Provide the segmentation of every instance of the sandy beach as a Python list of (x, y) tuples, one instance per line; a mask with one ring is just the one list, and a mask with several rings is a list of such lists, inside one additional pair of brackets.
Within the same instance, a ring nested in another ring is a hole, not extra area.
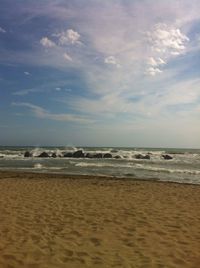
[(144, 181), (124, 180), (117, 180), (87, 176), (79, 177), (63, 175), (5, 172), (0, 172), (0, 268), (6, 268), (24, 267), (28, 268), (87, 267), (154, 267), (165, 267), (169, 268), (176, 267), (190, 267), (197, 268), (200, 264), (200, 187), (196, 185), (190, 185)]

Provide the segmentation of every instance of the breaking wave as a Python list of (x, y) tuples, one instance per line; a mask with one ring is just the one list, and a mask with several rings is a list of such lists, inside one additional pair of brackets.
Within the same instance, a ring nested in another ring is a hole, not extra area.
[[(200, 183), (200, 149), (171, 149), (126, 148), (119, 148), (89, 147), (79, 148), (66, 146), (68, 147), (37, 147), (0, 147), (0, 169), (7, 169), (11, 170), (18, 169), (31, 170), (35, 172), (60, 172), (68, 174), (84, 174), (91, 175), (118, 176), (125, 177), (127, 173), (132, 175), (131, 176), (143, 179), (156, 178), (154, 179), (182, 182), (188, 181), (196, 184)], [(73, 153), (78, 150), (82, 150), (84, 157), (80, 158), (68, 157), (64, 157), (65, 154), (69, 152)], [(49, 157), (39, 158), (38, 157), (42, 152), (46, 152)], [(172, 157), (171, 160), (165, 160), (162, 155), (168, 155)], [(30, 152), (31, 157), (23, 157), (26, 151)], [(112, 158), (102, 158), (107, 153), (111, 154)], [(101, 158), (95, 158), (95, 154), (101, 154)], [(142, 158), (144, 156), (150, 156), (146, 159)], [(87, 154), (91, 155), (92, 157), (86, 157)], [(51, 157), (54, 153), (55, 158)], [(142, 157), (137, 157), (138, 155)]]

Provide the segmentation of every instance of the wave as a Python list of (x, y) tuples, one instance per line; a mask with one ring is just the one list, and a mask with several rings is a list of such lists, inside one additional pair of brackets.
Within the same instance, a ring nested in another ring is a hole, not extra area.
[(0, 158), (5, 159), (19, 159), (23, 157), (23, 154), (13, 154), (15, 153), (9, 154), (2, 154), (1, 152), (0, 157)]
[(136, 167), (136, 169), (145, 170), (159, 172), (175, 173), (179, 173), (192, 174), (196, 175), (200, 174), (200, 170), (196, 170), (182, 169), (174, 169), (166, 168), (158, 167), (146, 166), (141, 164), (137, 164)]
[(92, 163), (80, 162), (78, 163), (71, 161), (70, 160), (71, 164), (75, 164), (76, 167), (114, 167), (112, 168), (117, 167), (125, 168), (132, 167), (133, 167), (133, 165), (123, 164), (125, 165), (121, 164), (116, 165), (116, 163), (100, 162)]
[(134, 170), (143, 170), (156, 172), (175, 173), (179, 173), (192, 174), (196, 175), (200, 174), (200, 170), (181, 169), (177, 169), (158, 167), (154, 167), (149, 165), (137, 164), (117, 164), (117, 165), (114, 163), (89, 163), (82, 162), (78, 163), (75, 163), (75, 166), (78, 167), (103, 167), (122, 168), (131, 168)]
[(39, 163), (38, 163), (34, 165), (35, 170), (36, 169), (41, 169), (45, 167), (41, 164)]

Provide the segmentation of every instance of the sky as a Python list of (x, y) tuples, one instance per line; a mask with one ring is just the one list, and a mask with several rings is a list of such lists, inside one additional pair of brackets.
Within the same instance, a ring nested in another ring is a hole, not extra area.
[(24, 145), (103, 146), (200, 148), (200, 1), (196, 0), (80, 0), (0, 0), (0, 145)]

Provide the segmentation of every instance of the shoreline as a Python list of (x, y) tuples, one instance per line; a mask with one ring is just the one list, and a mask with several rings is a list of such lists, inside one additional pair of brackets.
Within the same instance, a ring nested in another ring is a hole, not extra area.
[(35, 171), (9, 170), (5, 170), (7, 169), (1, 170), (0, 168), (0, 180), (2, 175), (4, 175), (6, 179), (7, 178), (11, 176), (12, 178), (16, 178), (16, 173), (18, 178), (20, 178), (24, 176), (25, 175), (29, 177), (31, 177), (35, 174), (40, 176), (46, 177), (46, 179), (51, 178), (56, 176), (57, 179), (75, 179), (73, 180), (80, 179), (90, 179), (88, 180), (98, 179), (107, 181), (111, 180), (112, 181), (119, 181), (142, 182), (140, 183), (147, 182), (154, 183), (182, 185), (200, 187), (200, 184), (188, 182), (184, 182), (170, 181), (160, 180), (156, 178), (146, 179), (141, 179), (133, 177), (126, 177), (128, 176), (121, 177), (113, 176), (97, 175), (77, 174), (71, 174), (55, 172), (44, 172), (33, 170)]
[(200, 188), (195, 185), (166, 182), (128, 179), (116, 179), (104, 177), (38, 173), (26, 172), (0, 171), (0, 213), (1, 217), (0, 226), (0, 266), (4, 268), (11, 267), (15, 268), (22, 267), (30, 268), (99, 267), (144, 267), (197, 268), (200, 262), (200, 234), (199, 230), (200, 214)]

